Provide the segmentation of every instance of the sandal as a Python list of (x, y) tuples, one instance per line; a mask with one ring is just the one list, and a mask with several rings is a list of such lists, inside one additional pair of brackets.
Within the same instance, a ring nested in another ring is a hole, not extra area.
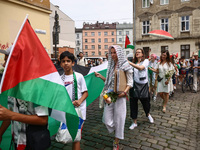
[(164, 114), (166, 111), (166, 107), (163, 106), (163, 110), (162, 110)]

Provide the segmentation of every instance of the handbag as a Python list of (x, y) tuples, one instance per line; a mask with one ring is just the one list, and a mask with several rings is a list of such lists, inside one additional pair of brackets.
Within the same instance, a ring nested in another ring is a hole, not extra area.
[(158, 80), (156, 81), (161, 82), (163, 78), (161, 78), (158, 74), (157, 79)]
[(26, 129), (26, 140), (27, 138), (26, 149), (29, 150), (44, 150), (48, 149), (51, 145), (50, 133), (48, 129), (47, 130), (47, 125), (44, 126), (40, 125), (28, 125)]
[(149, 98), (149, 90), (148, 83), (142, 84), (140, 84), (134, 81), (134, 85), (132, 89), (131, 87), (130, 96), (130, 97), (137, 98)]
[(76, 136), (74, 140), (74, 142), (70, 134), (66, 124), (61, 122), (60, 125), (60, 126), (56, 135), (56, 138), (55, 138), (57, 142), (60, 142), (65, 144), (75, 142), (77, 142), (81, 140), (81, 131), (84, 121), (82, 118), (81, 120), (82, 116), (81, 111), (79, 107), (75, 108), (75, 109), (79, 117), (79, 122), (78, 131)]
[(122, 70), (116, 70), (115, 72), (114, 87), (114, 92), (120, 92), (124, 91), (127, 86), (127, 82), (126, 73)]

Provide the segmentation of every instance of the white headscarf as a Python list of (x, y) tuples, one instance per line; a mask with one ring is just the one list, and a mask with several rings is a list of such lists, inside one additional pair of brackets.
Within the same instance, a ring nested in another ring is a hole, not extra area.
[(128, 62), (125, 56), (124, 51), (119, 45), (113, 45), (109, 47), (108, 60), (107, 74), (105, 84), (105, 88), (103, 89), (108, 90), (108, 88), (112, 88), (114, 85), (114, 69), (115, 63), (111, 56), (111, 48), (114, 48), (116, 51), (118, 59), (118, 61), (116, 65), (116, 69), (119, 70), (119, 69), (125, 71), (125, 72), (128, 71), (133, 72), (133, 70), (129, 63)]

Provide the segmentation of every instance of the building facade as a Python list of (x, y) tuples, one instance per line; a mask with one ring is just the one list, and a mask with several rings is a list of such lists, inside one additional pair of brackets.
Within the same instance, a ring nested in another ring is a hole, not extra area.
[(58, 16), (59, 14), (59, 19), (58, 19), (60, 27), (59, 40), (59, 44), (57, 44), (57, 50), (56, 54), (58, 58), (60, 53), (61, 54), (64, 51), (69, 51), (74, 54), (75, 46), (75, 24), (74, 20), (73, 20), (59, 9), (59, 6), (56, 6), (51, 3), (50, 6), (52, 12), (50, 16), (50, 23), (51, 41), (51, 53), (53, 54), (52, 56), (54, 59), (55, 55), (55, 45), (53, 45), (53, 28), (55, 20), (55, 11), (57, 11)]
[[(136, 28), (136, 48), (140, 47), (144, 49), (146, 55), (149, 55), (149, 51), (151, 50), (151, 53), (154, 53), (160, 56), (161, 50), (167, 49), (171, 53), (179, 53), (179, 57), (184, 56), (187, 58), (191, 57), (192, 54), (200, 49), (200, 0), (143, 0), (139, 1), (135, 1), (136, 10), (132, 9), (136, 16), (135, 23), (137, 25), (132, 28)], [(161, 30), (159, 29), (169, 32), (174, 38), (174, 40), (169, 40), (148, 35), (148, 32), (154, 30)], [(134, 2), (133, 5), (134, 7)]]
[(83, 25), (82, 36), (83, 50), (85, 57), (105, 57), (106, 53), (108, 53), (108, 49), (110, 45), (116, 44), (116, 23), (108, 24), (110, 23), (101, 23), (97, 22), (94, 24), (84, 23)]
[[(119, 45), (123, 48), (125, 48), (125, 43), (126, 35), (128, 36), (131, 43), (132, 45), (133, 43), (133, 24), (131, 23), (125, 23), (121, 24), (117, 24), (116, 26), (117, 36), (117, 45)], [(125, 54), (128, 55), (128, 54), (133, 52), (133, 50), (129, 48), (130, 49), (125, 49)]]
[[(38, 37), (48, 53), (49, 53), (50, 56), (50, 31), (49, 16), (51, 12), (50, 9), (50, 4), (49, 0), (42, 1), (38, 0), (31, 1), (29, 0), (23, 0), (25, 1), (17, 0), (8, 1), (0, 1), (0, 21), (1, 19), (0, 27), (1, 31), (0, 38), (0, 49), (6, 49), (13, 44), (19, 30), (27, 14), (29, 14), (28, 18), (32, 27), (35, 31)], [(0, 64), (3, 63), (4, 55), (0, 54)]]
[(82, 28), (77, 28), (75, 29), (76, 39), (76, 43), (75, 41), (76, 45), (76, 49), (75, 52), (77, 56), (80, 52), (83, 52), (82, 45)]

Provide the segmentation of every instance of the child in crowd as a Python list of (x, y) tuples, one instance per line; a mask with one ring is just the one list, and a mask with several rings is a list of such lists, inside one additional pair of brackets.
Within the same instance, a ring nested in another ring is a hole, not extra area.
[[(60, 55), (60, 59), (61, 63), (60, 64), (63, 69), (64, 69), (64, 73), (61, 77), (64, 82), (66, 88), (74, 106), (77, 107), (79, 107), (81, 111), (83, 119), (84, 121), (86, 118), (86, 103), (85, 99), (88, 97), (87, 86), (86, 88), (86, 83), (82, 74), (78, 73), (73, 71), (72, 66), (74, 66), (75, 62), (75, 58), (73, 54), (67, 51), (65, 51)], [(80, 141), (73, 143), (73, 150), (80, 150)], [(74, 91), (77, 91), (77, 98), (76, 96), (76, 92)], [(83, 126), (84, 125), (82, 125), (81, 130)], [(78, 87), (77, 88), (77, 89), (74, 88)]]

